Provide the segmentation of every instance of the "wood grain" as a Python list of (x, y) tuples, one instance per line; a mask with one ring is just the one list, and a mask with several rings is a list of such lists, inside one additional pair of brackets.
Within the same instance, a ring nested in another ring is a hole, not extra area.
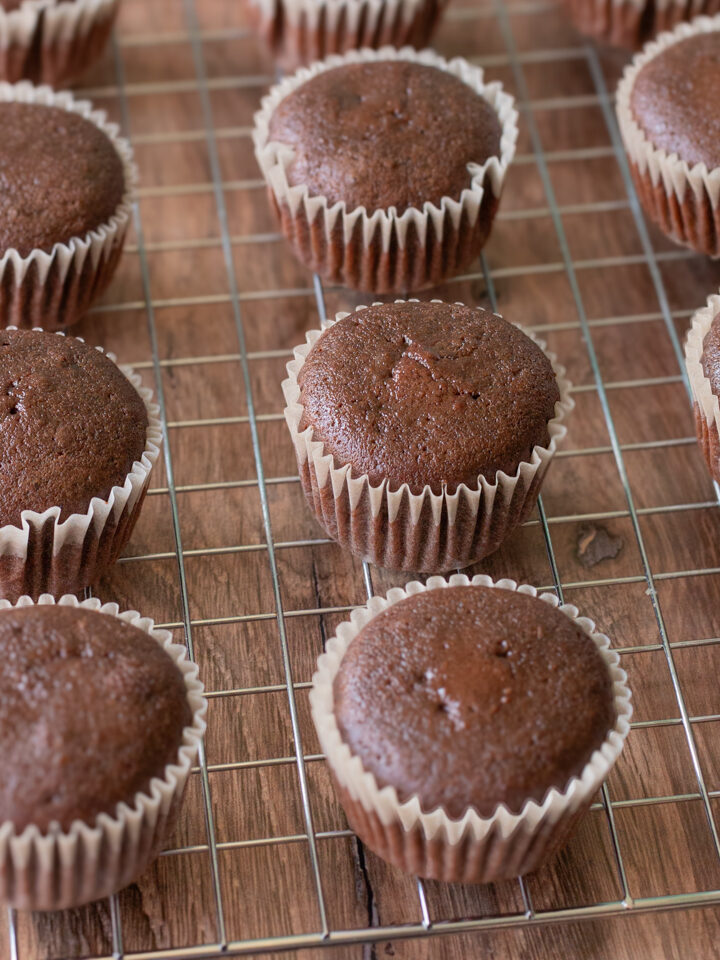
[[(194, 651), (211, 698), (207, 747), (210, 810), (214, 819), (220, 901), (227, 938), (234, 940), (318, 933), (321, 925), (295, 750), (302, 752), (329, 928), (348, 931), (422, 921), (416, 882), (385, 865), (349, 836), (312, 728), (306, 694), (316, 658), (347, 608), (366, 600), (361, 564), (326, 539), (305, 508), (282, 416), (281, 380), (290, 351), (319, 320), (312, 280), (276, 234), (246, 130), (275, 66), (248, 30), (239, 0), (124, 0), (117, 32), (120, 73), (112, 50), (85, 80), (82, 90), (119, 122), (126, 113), (141, 175), (139, 206), (144, 247), (134, 229), (121, 268), (103, 302), (76, 331), (140, 367), (148, 385), (162, 385)], [(718, 519), (715, 495), (692, 437), (692, 420), (678, 365), (590, 68), (592, 54), (552, 2), (509, 3), (507, 17), (531, 107), (524, 110), (519, 148), (486, 257), (499, 310), (538, 331), (561, 358), (577, 388), (568, 441), (545, 483), (544, 506), (564, 595), (614, 637), (633, 687), (636, 725), (608, 786), (631, 897), (720, 889), (720, 861), (715, 853), (623, 486), (563, 254), (566, 241), (631, 492), (667, 633), (707, 789), (719, 792), (720, 644)], [(447, 960), (476, 956), (542, 960), (552, 957), (655, 960), (717, 955), (720, 908), (710, 908), (397, 941), (389, 928), (379, 942), (299, 951), (297, 958)], [(216, 944), (220, 931), (201, 781), (196, 775), (167, 853), (116, 901), (126, 954)], [(183, 605), (167, 465), (161, 464), (126, 557), (95, 589), (99, 597), (142, 610), (183, 635)], [(619, 900), (623, 895), (607, 816), (599, 805), (590, 813), (569, 846), (526, 884), (534, 909), (551, 911)], [(108, 901), (63, 914), (16, 917), (20, 960), (107, 957), (117, 949)], [(518, 93), (500, 18), (489, 0), (455, 0), (436, 40), (442, 54), (480, 58), (490, 75)], [(282, 609), (276, 606), (238, 337), (195, 57), (204, 58), (250, 381)], [(676, 249), (650, 226), (651, 243), (679, 337), (690, 315), (720, 283), (720, 267)], [(425, 884), (431, 921), (518, 916), (525, 910), (518, 882), (483, 887)], [(546, 540), (537, 514), (476, 570), (552, 587)], [(492, 297), (479, 262), (470, 274), (424, 294), (488, 305)], [(330, 288), (324, 293), (328, 314), (368, 301), (365, 295)], [(299, 741), (294, 736), (279, 627), (283, 627), (295, 692)], [(599, 57), (610, 90), (625, 64), (622, 56), (603, 51)], [(548, 160), (549, 196), (532, 146), (531, 116)], [(374, 591), (405, 583), (406, 575), (372, 569)], [(615, 546), (590, 556), (581, 549), (589, 534)], [(0, 957), (11, 956), (5, 915), (0, 919)], [(187, 18), (196, 17), (204, 39), (194, 51)], [(153, 307), (145, 303), (143, 257)], [(549, 208), (560, 206), (561, 238)], [(594, 150), (580, 159), (566, 152)]]

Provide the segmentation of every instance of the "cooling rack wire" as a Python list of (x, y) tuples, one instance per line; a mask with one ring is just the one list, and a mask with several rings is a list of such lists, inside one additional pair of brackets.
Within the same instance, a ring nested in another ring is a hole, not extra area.
[(720, 771), (713, 749), (720, 719), (720, 665), (718, 499), (695, 446), (680, 343), (690, 314), (720, 282), (719, 268), (671, 245), (645, 224), (620, 146), (611, 97), (624, 60), (582, 41), (550, 0), (454, 0), (435, 43), (441, 54), (467, 56), (508, 87), (520, 101), (522, 135), (493, 238), (475, 269), (432, 295), (484, 304), (535, 329), (569, 368), (577, 402), (567, 445), (553, 466), (537, 511), (503, 548), (476, 569), (541, 585), (591, 615), (614, 638), (633, 687), (636, 714), (626, 753), (568, 849), (536, 876), (487, 887), (444, 886), (400, 876), (360, 846), (344, 823), (312, 731), (306, 699), (314, 661), (327, 636), (352, 607), (406, 579), (354, 561), (320, 534), (304, 509), (283, 419), (279, 383), (292, 347), (325, 316), (363, 301), (311, 278), (296, 264), (275, 231), (253, 160), (249, 135), (253, 110), (273, 77), (273, 64), (248, 32), (239, 0), (125, 0), (111, 50), (80, 91), (108, 111), (134, 143), (142, 181), (129, 248), (111, 291), (76, 331), (135, 365), (157, 392), (166, 428), (163, 460), (127, 555), (96, 592), (152, 616), (185, 640), (210, 692), (209, 732), (172, 845), (139, 883), (107, 901), (55, 916), (8, 913), (0, 937), (0, 953), (14, 960), (42, 958), (207, 958), (297, 951), (300, 957), (708, 957), (717, 955), (720, 853), (717, 823)]

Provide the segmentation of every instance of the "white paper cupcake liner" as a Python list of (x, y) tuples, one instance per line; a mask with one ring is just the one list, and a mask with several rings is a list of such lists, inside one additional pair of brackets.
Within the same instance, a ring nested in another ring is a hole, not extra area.
[(294, 359), (287, 364), (288, 378), (281, 384), (286, 401), (285, 417), (296, 452), (300, 477), (308, 503), (327, 534), (356, 555), (385, 568), (434, 573), (466, 566), (495, 551), (534, 506), (548, 466), (568, 430), (563, 421), (574, 406), (564, 368), (532, 333), (524, 331), (546, 354), (553, 367), (560, 393), (554, 416), (548, 423), (549, 442), (547, 447), (536, 446), (529, 461), (522, 462), (513, 476), (499, 470), (493, 482), (480, 475), (476, 490), (461, 483), (454, 493), (434, 493), (427, 485), (421, 494), (412, 493), (407, 483), (391, 492), (385, 481), (374, 485), (367, 474), (354, 477), (350, 465), (337, 463), (321, 441), (314, 440), (312, 426), (300, 431), (303, 409), (297, 377), (312, 346), (326, 329), (349, 314), (340, 312), (321, 329), (307, 332), (306, 343), (294, 349)]
[(129, 142), (119, 136), (117, 125), (108, 123), (105, 112), (94, 110), (90, 101), (76, 100), (68, 92), (57, 93), (47, 86), (36, 87), (26, 81), (16, 84), (0, 83), (0, 102), (34, 103), (57, 107), (78, 114), (92, 122), (109, 138), (122, 161), (125, 181), (125, 193), (118, 208), (110, 219), (82, 237), (74, 237), (66, 243), (56, 243), (50, 253), (37, 249), (22, 257), (16, 249), (9, 249), (0, 258), (0, 323), (4, 326), (12, 325), (26, 329), (37, 325), (52, 330), (75, 323), (105, 289), (115, 271), (120, 258), (132, 207), (132, 193), (138, 179)]
[(341, 54), (353, 49), (370, 48), (376, 49), (388, 45), (400, 48), (407, 45), (420, 49), (426, 46), (449, 0), (251, 0), (251, 10), (256, 22), (256, 29), (264, 38), (275, 56), (286, 70), (319, 60), (330, 54)]
[[(184, 729), (176, 761), (151, 780), (147, 790), (136, 794), (132, 804), (119, 802), (114, 811), (99, 814), (93, 825), (77, 820), (64, 832), (57, 824), (44, 833), (32, 824), (18, 833), (11, 822), (0, 823), (0, 899), (19, 909), (34, 910), (55, 910), (78, 906), (107, 896), (123, 888), (140, 875), (159, 852), (174, 823), (188, 777), (198, 752), (206, 726), (205, 718), (207, 707), (196, 665), (188, 660), (185, 646), (173, 642), (169, 631), (155, 629), (153, 620), (131, 610), (122, 612), (116, 603), (103, 604), (95, 598), (79, 602), (75, 596), (60, 597), (57, 604), (88, 609), (123, 620), (151, 636), (168, 654), (182, 673), (192, 714), (192, 723)], [(0, 610), (34, 605), (30, 597), (21, 597), (16, 605), (0, 599)], [(38, 604), (52, 605), (57, 603), (50, 595), (42, 595)]]
[[(383, 48), (379, 50), (351, 51), (342, 56), (332, 56), (299, 71), (272, 88), (255, 116), (254, 141), (256, 156), (282, 229), (299, 260), (327, 281), (377, 293), (401, 293), (435, 285), (465, 269), (478, 255), (489, 234), (508, 167), (514, 155), (518, 131), (518, 116), (513, 99), (498, 82), (486, 83), (481, 69), (460, 58), (448, 61), (429, 50)], [(363, 206), (348, 211), (343, 200), (331, 205), (326, 197), (310, 195), (308, 185), (290, 186), (286, 174), (295, 154), (291, 147), (268, 140), (270, 118), (280, 102), (315, 75), (346, 64), (404, 59), (454, 74), (486, 100), (496, 112), (502, 126), (500, 156), (491, 157), (484, 164), (468, 164), (472, 183), (457, 197), (443, 197), (439, 206), (427, 201), (422, 208), (412, 207), (399, 215), (393, 207), (368, 213)]]
[(703, 162), (691, 167), (675, 153), (671, 154), (654, 146), (633, 116), (631, 105), (631, 92), (640, 70), (653, 58), (669, 47), (690, 36), (720, 30), (720, 16), (696, 18), (692, 23), (682, 23), (671, 32), (662, 34), (653, 42), (645, 46), (626, 69), (617, 90), (616, 109), (621, 135), (630, 161), (631, 171), (642, 203), (647, 213), (666, 234), (676, 242), (713, 257), (720, 256), (720, 216), (718, 212), (720, 193), (720, 167), (709, 170)]
[(707, 304), (693, 315), (685, 346), (686, 365), (693, 401), (697, 438), (713, 479), (720, 482), (720, 403), (712, 391), (710, 383), (703, 370), (702, 361), (704, 339), (710, 329), (714, 317), (720, 313), (720, 296), (716, 294), (708, 297)]
[(491, 817), (482, 817), (470, 807), (461, 819), (454, 820), (441, 808), (424, 813), (417, 795), (401, 803), (394, 786), (381, 787), (341, 737), (334, 711), (333, 684), (342, 659), (353, 639), (369, 621), (395, 603), (417, 593), (473, 584), (538, 596), (536, 588), (509, 580), (492, 581), (489, 577), (454, 575), (448, 580), (432, 576), (425, 585), (417, 581), (389, 591), (386, 598), (374, 596), (365, 607), (353, 611), (350, 620), (342, 623), (319, 659), (310, 696), (312, 715), (320, 742), (350, 824), (364, 842), (382, 858), (411, 873), (448, 882), (492, 882), (536, 870), (568, 837), (577, 819), (585, 812), (618, 758), (630, 728), (631, 706), (626, 674), (619, 666), (619, 655), (610, 649), (610, 639), (596, 631), (594, 622), (579, 615), (574, 605), (560, 605), (554, 594), (541, 594), (540, 599), (561, 610), (594, 640), (612, 679), (617, 719), (599, 749), (595, 750), (580, 775), (572, 778), (564, 790), (550, 789), (541, 803), (530, 799), (516, 815), (500, 804)]
[(613, 45), (633, 50), (639, 49), (644, 43), (661, 32), (672, 29), (679, 23), (692, 20), (696, 17), (716, 13), (720, 8), (717, 0), (641, 0), (565, 0), (573, 23), (582, 33)]
[[(91, 584), (115, 562), (128, 540), (138, 518), (149, 483), (151, 470), (158, 456), (162, 442), (162, 429), (158, 406), (152, 402), (152, 390), (142, 386), (140, 377), (127, 365), (118, 365), (121, 371), (133, 385), (144, 402), (147, 411), (148, 423), (145, 448), (140, 459), (134, 463), (122, 486), (113, 487), (107, 499), (93, 498), (84, 514), (74, 513), (61, 522), (61, 506), (53, 506), (41, 513), (25, 509), (21, 514), (21, 526), (10, 525), (0, 526), (0, 595), (14, 600), (25, 594), (34, 598), (44, 593), (57, 595), (75, 593)], [(116, 356), (107, 352), (108, 359), (116, 363)]]
[(25, 0), (18, 9), (7, 11), (0, 7), (0, 79), (11, 82), (26, 80), (58, 86), (76, 78), (99, 59), (107, 43), (119, 5), (119, 0)]

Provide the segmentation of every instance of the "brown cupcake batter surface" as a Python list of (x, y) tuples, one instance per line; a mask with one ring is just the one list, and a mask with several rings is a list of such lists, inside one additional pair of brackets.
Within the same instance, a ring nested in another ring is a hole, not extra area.
[(76, 818), (91, 824), (99, 812), (114, 814), (118, 801), (132, 802), (136, 793), (147, 789), (153, 776), (163, 776), (165, 767), (176, 760), (184, 729), (192, 719), (182, 674), (158, 643), (139, 629), (108, 615), (56, 605), (0, 611), (0, 750), (3, 760), (3, 775), (0, 779), (0, 822), (12, 821), (18, 831), (32, 823), (43, 831), (55, 820), (66, 830)]
[(481, 164), (500, 153), (501, 125), (495, 111), (484, 99), (460, 79), (434, 67), (403, 61), (380, 61), (342, 66), (320, 73), (295, 90), (278, 105), (270, 120), (269, 139), (291, 146), (296, 154), (287, 174), (291, 185), (308, 184), (309, 194), (326, 196), (331, 205), (344, 200), (348, 211), (363, 205), (368, 211), (395, 207), (400, 214), (410, 207), (422, 207), (426, 200), (437, 205), (447, 196), (457, 199), (472, 182), (467, 163)]
[(123, 197), (125, 185), (122, 161), (109, 138), (93, 123), (77, 114), (56, 107), (12, 102), (0, 105), (0, 256), (13, 247), (24, 257), (37, 248), (50, 253), (54, 244), (85, 235), (108, 221), (115, 212)]
[(720, 397), (720, 313), (714, 317), (710, 327), (703, 341), (703, 349), (701, 360), (704, 375), (709, 380), (712, 392), (714, 396)]
[(608, 670), (592, 639), (562, 613), (536, 598), (499, 589), (474, 586), (432, 590), (401, 601), (368, 623), (352, 641), (342, 661), (334, 685), (335, 712), (341, 736), (382, 786), (394, 785), (402, 802), (417, 794), (426, 813), (441, 806), (451, 818), (461, 818), (470, 806), (483, 816), (491, 815), (501, 802), (517, 813), (528, 799), (541, 801), (552, 786), (563, 790), (571, 778), (580, 772), (615, 723), (613, 692)]
[(21, 525), (21, 510), (41, 511), (60, 505), (63, 519), (73, 513), (85, 513), (93, 497), (107, 498), (113, 485), (122, 485), (134, 462), (140, 459), (145, 448), (148, 422), (146, 407), (137, 391), (113, 362), (91, 346), (76, 339), (38, 331), (1, 330), (0, 335), (0, 525)]
[(354, 477), (368, 474), (373, 485), (387, 479), (392, 490), (407, 482), (413, 493), (421, 493), (426, 484), (437, 494), (445, 487), (452, 494), (461, 482), (477, 490), (479, 474), (493, 481), (498, 470), (513, 475), (521, 462), (530, 459), (534, 446), (549, 443), (548, 424), (560, 395), (551, 363), (539, 347), (517, 327), (486, 311), (459, 305), (432, 303), (401, 303), (374, 306), (349, 315), (325, 331), (309, 352), (298, 376), (304, 410), (299, 430), (312, 426), (314, 439), (322, 441), (338, 464), (351, 463)]
[(630, 103), (633, 116), (652, 144), (670, 154), (675, 153), (691, 166), (704, 161), (709, 170), (720, 166), (720, 101), (717, 94), (720, 84), (720, 30), (688, 37), (674, 44), (652, 58), (639, 72), (632, 89)]

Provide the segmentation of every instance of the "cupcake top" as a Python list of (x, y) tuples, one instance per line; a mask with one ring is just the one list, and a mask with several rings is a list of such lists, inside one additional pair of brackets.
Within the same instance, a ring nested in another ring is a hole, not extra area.
[(710, 384), (711, 390), (714, 396), (720, 397), (720, 314), (717, 314), (713, 319), (709, 329), (703, 340), (703, 349), (701, 360), (703, 372)]
[(417, 795), (424, 813), (440, 807), (453, 819), (460, 819), (471, 806), (482, 816), (490, 816), (500, 803), (517, 814), (529, 798), (541, 802), (550, 788), (564, 789), (602, 744), (616, 718), (610, 673), (593, 640), (562, 612), (530, 595), (479, 586), (430, 590), (400, 601), (367, 623), (350, 644), (340, 664), (333, 686), (335, 715), (341, 737), (381, 787), (394, 785), (401, 803)]
[(192, 717), (183, 676), (168, 654), (147, 633), (119, 619), (87, 609), (50, 605), (0, 610), (0, 749), (3, 759), (3, 775), (0, 779), (0, 822), (12, 821), (18, 831), (32, 823), (44, 832), (54, 820), (67, 830), (76, 818), (90, 824), (101, 811), (113, 815), (118, 802), (132, 803), (137, 792), (146, 791), (153, 776), (163, 777), (166, 765), (176, 761), (185, 726), (191, 723)]
[(36, 248), (50, 253), (55, 243), (66, 243), (74, 237), (83, 237), (109, 220), (121, 203), (126, 187), (122, 160), (107, 135), (92, 122), (76, 113), (53, 106), (15, 102), (0, 102), (0, 256), (12, 247), (25, 257)]
[(653, 145), (669, 154), (676, 154), (691, 167), (698, 163), (705, 163), (709, 170), (720, 166), (720, 103), (717, 92), (720, 81), (720, 30), (707, 33), (697, 33), (671, 44), (652, 57), (638, 72), (630, 94), (630, 108), (636, 122)]
[(412, 492), (419, 495), (427, 484), (435, 493), (454, 492), (461, 482), (477, 490), (479, 474), (493, 481), (498, 470), (513, 475), (521, 462), (529, 460), (534, 446), (549, 444), (548, 426), (560, 395), (552, 365), (541, 349), (518, 328), (487, 311), (456, 304), (407, 302), (372, 306), (345, 317), (326, 330), (311, 348), (297, 376), (303, 411), (299, 431), (312, 427), (314, 440), (321, 441), (339, 464), (350, 463), (354, 477), (367, 474), (375, 486), (386, 478), (392, 491), (407, 482)]
[(21, 525), (21, 510), (43, 511), (53, 506), (60, 506), (62, 520), (74, 513), (86, 513), (93, 497), (107, 498), (114, 485), (122, 485), (134, 462), (141, 459), (146, 443), (148, 416), (144, 401), (122, 371), (105, 355), (80, 340), (43, 331), (0, 330), (0, 525)]
[(362, 206), (368, 211), (394, 207), (400, 215), (409, 207), (422, 207), (426, 201), (439, 205), (443, 197), (459, 198), (463, 190), (472, 184), (468, 163), (481, 165), (491, 156), (499, 156), (502, 126), (492, 105), (459, 78), (435, 67), (399, 59), (347, 64), (315, 74), (281, 101), (271, 116), (268, 139), (293, 147), (294, 159), (286, 173), (291, 186), (307, 184), (310, 195), (326, 196), (330, 205), (343, 200), (348, 210)]

